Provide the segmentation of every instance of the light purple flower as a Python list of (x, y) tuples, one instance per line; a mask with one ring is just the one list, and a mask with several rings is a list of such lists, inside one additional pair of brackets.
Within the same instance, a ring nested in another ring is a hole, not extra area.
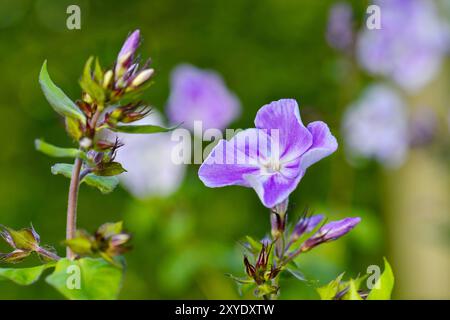
[[(183, 180), (186, 168), (186, 166), (174, 164), (171, 160), (172, 150), (176, 143), (172, 142), (170, 133), (159, 133), (151, 135), (137, 134), (119, 134), (118, 136), (124, 145), (117, 154), (116, 160), (126, 168), (127, 172), (120, 175), (121, 184), (133, 195), (138, 198), (146, 198), (152, 196), (166, 196), (176, 191)], [(162, 125), (162, 118), (155, 110), (150, 115), (143, 119), (133, 123), (137, 125), (149, 124), (158, 125)]]
[(221, 140), (201, 166), (198, 175), (207, 187), (220, 187), (232, 185), (237, 185), (254, 188), (265, 207), (271, 208), (285, 200), (297, 186), (308, 167), (337, 150), (337, 142), (326, 124), (320, 121), (312, 122), (306, 128), (302, 123), (297, 102), (292, 99), (282, 99), (263, 106), (258, 112), (255, 119), (256, 128), (240, 131), (229, 141)]
[(376, 75), (382, 75), (392, 79), (403, 88), (409, 91), (414, 91), (419, 89), (430, 81), (440, 69), (443, 57), (448, 53), (450, 37), (448, 25), (440, 18), (434, 2), (427, 0), (376, 0), (372, 2), (381, 8), (381, 29), (368, 30), (365, 26), (360, 34), (357, 43), (357, 53), (360, 64), (368, 71)]
[(338, 2), (332, 6), (329, 12), (328, 23), (327, 28), (326, 39), (330, 46), (338, 50), (348, 51), (352, 45), (353, 41), (353, 30), (352, 26), (353, 22), (353, 17), (352, 8), (350, 4), (342, 2)]
[(322, 227), (310, 238), (302, 245), (302, 251), (307, 251), (320, 244), (338, 239), (339, 238), (346, 234), (356, 226), (361, 220), (358, 216), (353, 218), (346, 218), (338, 221), (334, 221), (327, 224)]
[(359, 157), (376, 159), (381, 163), (389, 167), (396, 167), (402, 164), (406, 157), (409, 145), (407, 112), (405, 104), (398, 94), (391, 88), (381, 84), (377, 84), (367, 88), (360, 99), (349, 107), (344, 115), (343, 124), (343, 133), (347, 149), (351, 158)]
[(171, 78), (171, 91), (167, 107), (167, 112), (170, 120), (174, 123), (183, 123), (184, 127), (193, 130), (194, 126), (194, 121), (201, 121), (203, 130), (214, 128), (222, 130), (228, 126), (240, 113), (240, 103), (236, 96), (228, 90), (223, 80), (220, 75), (213, 71), (199, 69), (191, 65), (184, 64), (176, 67), (172, 73)]

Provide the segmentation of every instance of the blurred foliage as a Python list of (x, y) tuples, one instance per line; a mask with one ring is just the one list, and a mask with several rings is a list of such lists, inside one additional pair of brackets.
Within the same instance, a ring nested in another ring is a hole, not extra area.
[[(169, 93), (169, 77), (171, 69), (180, 62), (188, 62), (203, 68), (215, 69), (223, 75), (229, 87), (242, 100), (243, 114), (234, 127), (251, 127), (255, 113), (263, 104), (279, 98), (290, 97), (299, 101), (305, 123), (318, 119), (326, 121), (339, 140), (339, 119), (348, 95), (354, 94), (367, 81), (356, 74), (355, 86), (342, 93), (340, 73), (345, 73), (336, 54), (327, 45), (324, 38), (328, 9), (332, 1), (299, 0), (231, 0), (227, 1), (173, 0), (156, 1), (22, 0), (1, 0), (0, 5), (0, 48), (1, 52), (0, 109), (3, 121), (0, 130), (3, 141), (0, 153), (0, 165), (3, 169), (0, 181), (0, 220), (2, 224), (17, 227), (33, 223), (47, 243), (55, 244), (60, 253), (64, 252), (65, 216), (68, 180), (50, 173), (48, 158), (35, 151), (33, 144), (35, 138), (40, 137), (58, 145), (70, 145), (69, 138), (65, 136), (61, 119), (51, 110), (39, 88), (38, 79), (39, 70), (45, 58), (51, 62), (53, 80), (74, 100), (81, 94), (78, 84), (85, 60), (92, 54), (99, 56), (105, 66), (112, 63), (126, 35), (138, 27), (144, 39), (140, 53), (153, 58), (156, 84), (145, 95), (146, 100), (162, 112)], [(170, 197), (136, 201), (121, 188), (111, 195), (103, 195), (83, 185), (80, 192), (78, 228), (90, 229), (106, 221), (124, 220), (126, 229), (133, 234), (133, 249), (127, 257), (127, 272), (120, 298), (148, 299), (167, 298), (239, 298), (235, 285), (224, 273), (245, 274), (237, 240), (247, 233), (261, 239), (269, 229), (269, 213), (259, 202), (253, 190), (236, 187), (208, 190), (197, 177), (198, 166), (191, 166), (182, 187)], [(378, 168), (372, 167), (355, 172), (345, 161), (342, 147), (339, 151), (310, 169), (291, 199), (290, 222), (300, 216), (305, 206), (334, 220), (346, 216), (360, 215), (363, 222), (351, 233), (341, 240), (318, 248), (297, 260), (307, 279), (320, 280), (306, 283), (289, 279), (282, 282), (282, 299), (318, 298), (315, 285), (324, 285), (345, 270), (348, 277), (355, 277), (370, 264), (382, 264), (381, 257), (386, 254)], [(5, 281), (0, 284), (0, 298), (63, 298), (42, 281), (26, 289)], [(82, 30), (66, 30), (66, 9), (69, 4), (79, 4), (82, 14)], [(358, 15), (363, 15), (365, 0), (353, 2)], [(25, 265), (36, 265), (31, 259)], [(0, 243), (0, 253), (6, 248)]]

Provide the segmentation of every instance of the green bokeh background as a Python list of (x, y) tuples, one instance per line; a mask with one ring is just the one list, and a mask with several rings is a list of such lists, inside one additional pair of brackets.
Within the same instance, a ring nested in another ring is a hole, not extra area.
[[(279, 98), (290, 97), (299, 100), (304, 123), (319, 119), (328, 123), (340, 142), (339, 124), (343, 108), (368, 80), (360, 73), (348, 87), (341, 82), (338, 55), (327, 45), (324, 37), (328, 10), (332, 1), (259, 0), (202, 1), (198, 0), (174, 1), (2, 0), (0, 7), (0, 111), (2, 122), (0, 129), (2, 140), (0, 151), (0, 223), (17, 228), (33, 224), (41, 235), (42, 243), (55, 245), (61, 255), (65, 249), (59, 244), (65, 234), (65, 216), (68, 180), (60, 176), (51, 176), (50, 167), (55, 161), (38, 153), (33, 148), (34, 138), (42, 138), (62, 146), (71, 144), (64, 131), (62, 122), (49, 106), (40, 90), (37, 79), (41, 64), (46, 58), (52, 79), (72, 98), (80, 97), (78, 81), (85, 60), (92, 54), (98, 55), (104, 65), (111, 65), (126, 35), (138, 27), (144, 39), (140, 52), (143, 57), (151, 56), (157, 73), (156, 82), (145, 95), (145, 99), (163, 113), (169, 92), (169, 76), (171, 69), (179, 63), (188, 62), (202, 68), (211, 68), (221, 73), (230, 89), (238, 95), (243, 105), (242, 117), (231, 126), (237, 128), (251, 127), (256, 112), (263, 104)], [(242, 257), (236, 242), (245, 234), (261, 239), (269, 229), (269, 213), (259, 202), (253, 190), (236, 187), (208, 190), (197, 178), (198, 166), (191, 165), (180, 189), (169, 197), (136, 201), (122, 188), (106, 196), (84, 185), (80, 191), (78, 226), (92, 231), (103, 222), (124, 220), (126, 228), (134, 235), (132, 252), (127, 255), (128, 269), (120, 299), (194, 298), (239, 298), (234, 283), (223, 274), (243, 275)], [(291, 219), (298, 217), (306, 206), (333, 219), (357, 215), (363, 218), (361, 225), (343, 239), (314, 250), (298, 260), (307, 277), (325, 284), (345, 270), (350, 277), (364, 272), (369, 264), (382, 264), (382, 256), (390, 257), (383, 204), (382, 171), (373, 163), (360, 170), (351, 169), (346, 160), (341, 146), (338, 152), (310, 168), (291, 199)], [(60, 295), (42, 280), (27, 288), (4, 282), (0, 282), (0, 298), (9, 299), (61, 299)], [(315, 284), (288, 279), (282, 282), (282, 299), (317, 298), (313, 288)], [(69, 4), (79, 4), (82, 15), (82, 29), (70, 31), (66, 27), (66, 9)], [(358, 18), (364, 15), (366, 1), (352, 1)], [(29, 260), (26, 265), (36, 264), (38, 260)], [(2, 242), (0, 252), (8, 249)]]

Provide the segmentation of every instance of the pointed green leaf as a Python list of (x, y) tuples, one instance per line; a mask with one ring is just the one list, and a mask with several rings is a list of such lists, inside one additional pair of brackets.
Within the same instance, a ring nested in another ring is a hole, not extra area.
[(352, 279), (348, 282), (348, 290), (343, 296), (341, 299), (342, 300), (363, 300), (359, 294), (358, 291), (357, 283)]
[(47, 69), (47, 63), (48, 62), (44, 61), (40, 73), (39, 78), (39, 82), (41, 86), (43, 92), (49, 103), (56, 112), (60, 114), (71, 118), (78, 119), (81, 123), (86, 124), (86, 119), (84, 115), (74, 102), (58, 87), (54, 84), (49, 75)]
[(20, 285), (29, 285), (37, 281), (45, 270), (54, 266), (56, 264), (54, 262), (34, 267), (26, 268), (0, 268), (0, 280), (9, 280), (14, 282)]
[(85, 159), (87, 158), (85, 152), (82, 151), (75, 148), (65, 148), (57, 147), (46, 142), (42, 140), (36, 139), (35, 142), (35, 148), (39, 151), (47, 155), (54, 157), (80, 158)]
[[(90, 186), (94, 187), (98, 189), (103, 193), (109, 193), (113, 191), (119, 182), (118, 178), (114, 176), (110, 177), (105, 176), (105, 177), (98, 176), (92, 173), (85, 176), (81, 183), (84, 182)], [(74, 165), (70, 164), (59, 163), (52, 166), (51, 170), (54, 175), (60, 174), (68, 178), (71, 178), (73, 166)]]
[(55, 288), (68, 299), (79, 300), (111, 300), (117, 298), (121, 288), (122, 280), (123, 270), (109, 263), (103, 259), (84, 258), (77, 260), (70, 260), (65, 258), (58, 261), (54, 272), (46, 278), (46, 281)]
[(394, 275), (390, 265), (386, 258), (384, 258), (385, 269), (376, 283), (374, 288), (370, 292), (366, 300), (387, 300), (391, 299), (391, 294), (393, 289), (394, 283)]
[[(93, 61), (94, 61), (94, 57), (91, 56), (87, 61), (85, 65), (82, 77), (80, 81), (80, 85), (85, 92), (89, 94), (95, 101), (102, 103), (105, 97), (104, 91), (102, 86), (94, 80), (91, 70), (91, 66)], [(99, 72), (97, 64), (95, 68), (95, 74)]]
[(112, 131), (125, 133), (134, 134), (150, 134), (168, 132), (175, 130), (178, 126), (173, 127), (169, 128), (165, 128), (160, 126), (154, 125), (118, 125), (109, 129), (113, 130)]
[(331, 281), (331, 282), (324, 286), (316, 289), (320, 296), (321, 300), (333, 300), (336, 295), (339, 291), (342, 277), (343, 277), (344, 273), (341, 273), (336, 279)]

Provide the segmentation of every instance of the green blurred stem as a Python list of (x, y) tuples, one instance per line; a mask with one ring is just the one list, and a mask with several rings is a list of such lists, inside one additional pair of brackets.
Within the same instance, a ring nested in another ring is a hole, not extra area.
[[(78, 193), (79, 189), (80, 181), (80, 173), (82, 165), (82, 159), (76, 157), (74, 164), (70, 183), (68, 199), (67, 217), (66, 230), (66, 239), (68, 240), (74, 238), (76, 230), (77, 208)], [(74, 259), (75, 255), (68, 246), (66, 253), (68, 259)]]

